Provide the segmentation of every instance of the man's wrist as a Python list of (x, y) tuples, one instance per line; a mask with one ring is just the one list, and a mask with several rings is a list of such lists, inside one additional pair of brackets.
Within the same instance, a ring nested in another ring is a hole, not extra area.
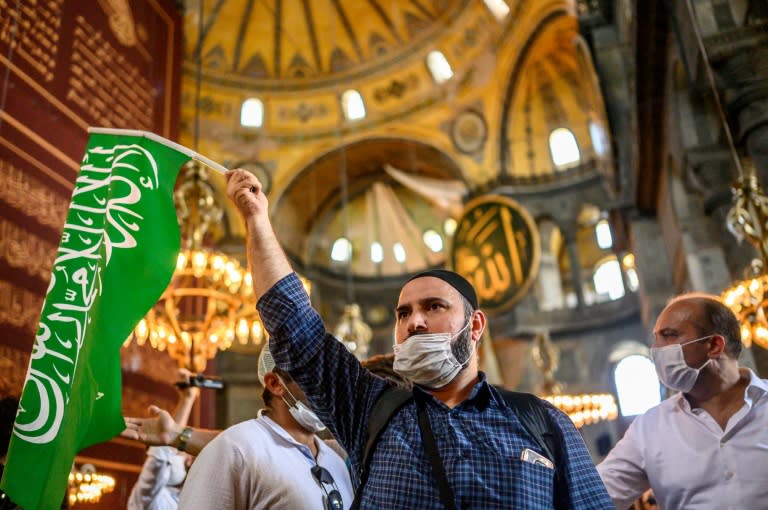
[(176, 437), (172, 443), (171, 446), (182, 452), (186, 450), (188, 442), (190, 439), (193, 431), (193, 427), (184, 427), (180, 433)]
[(243, 219), (247, 229), (254, 228), (259, 228), (259, 219), (256, 213), (251, 212), (243, 217)]
[(199, 387), (190, 386), (189, 388), (185, 389), (182, 393), (182, 398), (187, 401), (194, 400), (199, 396), (200, 391)]

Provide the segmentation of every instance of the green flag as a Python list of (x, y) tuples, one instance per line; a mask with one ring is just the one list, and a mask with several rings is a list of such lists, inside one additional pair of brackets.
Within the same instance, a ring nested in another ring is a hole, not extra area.
[(120, 347), (137, 323), (160, 297), (172, 277), (180, 245), (180, 235), (173, 199), (173, 189), (181, 166), (197, 154), (188, 149), (152, 134), (139, 131), (91, 129), (89, 141), (76, 182), (40, 319), (0, 488), (25, 510), (58, 509), (65, 494), (68, 475), (76, 454), (85, 447), (108, 440), (122, 432)]

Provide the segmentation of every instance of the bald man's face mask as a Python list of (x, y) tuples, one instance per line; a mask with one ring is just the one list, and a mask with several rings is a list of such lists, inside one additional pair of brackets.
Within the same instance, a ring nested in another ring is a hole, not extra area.
[(688, 341), (681, 344), (673, 344), (656, 348), (654, 347), (650, 349), (651, 357), (653, 361), (659, 378), (665, 386), (675, 391), (686, 393), (690, 392), (693, 388), (699, 377), (701, 372), (712, 360), (710, 357), (703, 365), (697, 368), (691, 367), (686, 363), (682, 347), (686, 345), (706, 340), (716, 335), (709, 335), (703, 337)]
[(456, 357), (452, 345), (453, 340), (466, 332), (472, 322), (468, 321), (466, 325), (455, 334), (449, 332), (420, 334), (413, 335), (404, 342), (393, 346), (394, 354), (393, 370), (400, 375), (411, 382), (430, 389), (438, 389), (450, 383), (456, 376), (468, 363), (471, 358), (472, 350), (469, 348), (467, 359), (460, 363)]

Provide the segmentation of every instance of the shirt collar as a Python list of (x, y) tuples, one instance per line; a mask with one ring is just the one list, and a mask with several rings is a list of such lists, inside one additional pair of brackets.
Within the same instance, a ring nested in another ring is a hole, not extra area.
[(482, 371), (478, 371), (478, 376), (479, 380), (476, 384), (467, 402), (472, 402), (478, 409), (482, 410), (486, 409), (491, 401), (495, 401), (497, 405), (503, 405), (503, 400), (496, 390), (492, 390), (492, 385), (488, 383), (486, 374)]
[[(259, 421), (268, 428), (271, 433), (297, 448), (307, 457), (314, 462), (314, 458), (308, 446), (295, 440), (286, 430), (264, 413), (264, 409), (260, 409), (257, 415)], [(323, 441), (321, 441), (315, 436), (314, 440), (318, 450), (318, 456), (325, 445)]]
[(750, 406), (752, 405), (768, 393), (768, 381), (758, 377), (751, 369), (746, 368), (742, 370), (747, 370), (750, 376), (750, 380), (745, 391), (745, 400)]
[[(497, 404), (501, 405), (502, 399), (495, 391), (492, 391), (491, 386), (487, 381), (487, 376), (482, 371), (478, 371), (478, 381), (474, 386), (468, 398), (456, 407), (474, 407), (483, 410), (488, 407), (489, 403), (494, 399)], [(434, 398), (428, 391), (414, 384), (413, 390), (415, 395), (421, 396), (421, 398), (429, 397)]]
[[(749, 374), (750, 380), (745, 390), (744, 401), (751, 407), (761, 398), (768, 393), (768, 380), (760, 379), (750, 368), (740, 367), (740, 373), (745, 373), (745, 371)], [(679, 391), (673, 398), (677, 399), (677, 405), (682, 408), (696, 413), (698, 410), (691, 407), (690, 403), (683, 393)]]

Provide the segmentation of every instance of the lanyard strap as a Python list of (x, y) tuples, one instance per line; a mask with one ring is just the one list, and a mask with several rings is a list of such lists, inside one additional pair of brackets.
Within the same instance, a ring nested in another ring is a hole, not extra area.
[(417, 407), (418, 419), (422, 438), (431, 466), (433, 475), (437, 480), (441, 500), (446, 510), (456, 510), (455, 499), (451, 486), (448, 481), (444, 468), (435, 440), (431, 427), (425, 401), (417, 396), (415, 399)]

